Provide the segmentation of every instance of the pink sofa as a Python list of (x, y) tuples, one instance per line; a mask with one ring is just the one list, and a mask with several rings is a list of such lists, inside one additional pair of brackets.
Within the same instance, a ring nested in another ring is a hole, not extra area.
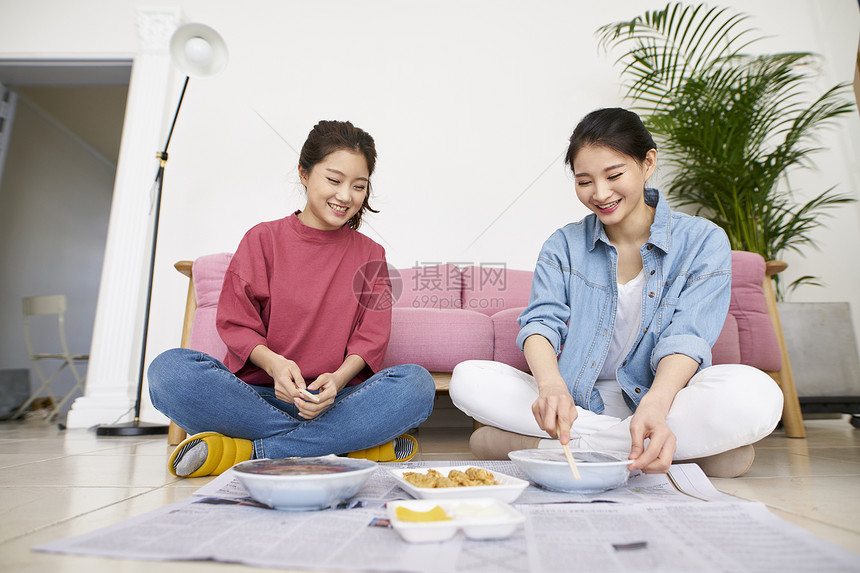
[[(452, 264), (440, 264), (399, 270), (392, 274), (393, 293), (395, 297), (392, 319), (392, 333), (384, 365), (411, 363), (422, 365), (432, 373), (440, 391), (446, 391), (454, 365), (466, 360), (479, 359), (501, 361), (527, 372), (528, 366), (515, 341), (518, 330), (517, 318), (528, 302), (532, 272), (493, 266), (469, 266), (462, 268)], [(766, 303), (765, 260), (757, 254), (735, 251), (733, 255), (733, 275), (730, 311), (720, 336), (713, 348), (713, 363), (744, 363), (769, 372), (785, 388), (779, 376), (783, 361), (779, 340)], [(221, 284), (232, 254), (224, 253), (200, 257), (192, 264), (186, 260), (175, 266), (191, 279), (183, 333), (182, 346), (200, 350), (221, 359), (227, 352), (215, 329), (215, 317)]]

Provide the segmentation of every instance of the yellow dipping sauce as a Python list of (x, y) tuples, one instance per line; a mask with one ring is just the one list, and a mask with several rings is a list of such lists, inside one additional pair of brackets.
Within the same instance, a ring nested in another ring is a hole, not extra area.
[(398, 519), (407, 522), (423, 522), (444, 521), (453, 519), (438, 505), (427, 511), (417, 511), (401, 506), (395, 507), (395, 513)]

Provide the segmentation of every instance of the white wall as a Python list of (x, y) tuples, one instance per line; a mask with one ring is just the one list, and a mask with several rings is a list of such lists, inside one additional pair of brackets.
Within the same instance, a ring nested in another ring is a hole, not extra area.
[[(583, 215), (561, 161), (567, 138), (578, 119), (593, 108), (623, 104), (612, 59), (598, 52), (593, 32), (603, 24), (664, 6), (662, 1), (623, 0), (609, 3), (462, 1), (419, 2), (326, 0), (320, 2), (265, 0), (242, 4), (225, 0), (167, 2), (182, 7), (189, 20), (207, 23), (222, 34), (230, 49), (230, 64), (220, 76), (191, 82), (171, 146), (165, 184), (148, 355), (178, 344), (186, 282), (171, 266), (175, 261), (235, 248), (245, 230), (258, 221), (278, 218), (304, 205), (295, 170), (297, 151), (318, 119), (349, 119), (375, 136), (380, 157), (374, 183), (379, 214), (368, 218), (363, 231), (386, 246), (391, 264), (401, 267), (426, 262), (506, 263), (510, 268), (531, 269), (541, 243), (556, 228)], [(25, 3), (0, 0), (0, 57), (77, 55), (126, 56), (134, 52), (134, 3), (129, 0), (86, 0), (91, 9), (72, 11), (62, 1), (35, 0)], [(812, 50), (823, 54), (821, 88), (852, 79), (860, 19), (855, 0), (734, 0), (729, 3), (755, 16), (753, 23), (772, 39), (760, 49)], [(841, 208), (817, 236), (821, 249), (803, 258), (789, 256), (789, 278), (807, 274), (820, 274), (829, 287), (801, 290), (794, 300), (849, 300), (852, 305), (856, 331), (860, 334), (860, 267), (845, 262), (860, 242), (860, 204)], [(858, 194), (860, 178), (856, 161), (860, 147), (860, 119), (854, 114), (821, 140), (827, 150), (816, 157), (820, 171), (795, 178), (805, 197), (837, 183), (840, 190)]]

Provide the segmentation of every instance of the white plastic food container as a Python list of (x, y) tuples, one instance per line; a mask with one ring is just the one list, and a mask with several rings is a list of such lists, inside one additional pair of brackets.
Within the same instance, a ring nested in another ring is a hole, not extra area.
[[(395, 501), (387, 503), (387, 511), (392, 526), (406, 542), (415, 543), (440, 542), (453, 538), (460, 530), (469, 539), (483, 540), (505, 538), (513, 534), (524, 521), (524, 516), (507, 504), (492, 498), (469, 498), (454, 500), (411, 500)], [(401, 506), (416, 512), (427, 512), (439, 505), (451, 519), (443, 521), (403, 521), (397, 517), (397, 508)]]
[(529, 485), (528, 481), (497, 472), (491, 472), (499, 485), (463, 486), (459, 487), (437, 488), (418, 487), (406, 480), (403, 475), (410, 472), (426, 474), (429, 470), (434, 469), (440, 473), (447, 476), (451, 470), (458, 470), (464, 472), (471, 467), (479, 467), (472, 465), (452, 466), (427, 467), (408, 469), (390, 469), (400, 487), (417, 499), (454, 499), (477, 498), (493, 498), (506, 503), (513, 503)]

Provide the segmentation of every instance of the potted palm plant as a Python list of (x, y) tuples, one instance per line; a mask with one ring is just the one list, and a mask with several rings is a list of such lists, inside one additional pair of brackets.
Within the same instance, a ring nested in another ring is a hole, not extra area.
[[(762, 37), (747, 25), (750, 16), (724, 8), (676, 3), (631, 19), (602, 26), (597, 32), (601, 47), (608, 51), (619, 50), (626, 93), (661, 146), (661, 155), (674, 173), (665, 191), (670, 202), (711, 219), (725, 230), (734, 249), (760, 253), (769, 263), (769, 274), (785, 268), (778, 260), (785, 251), (815, 246), (811, 234), (830, 209), (855, 200), (848, 195), (825, 189), (803, 204), (794, 197), (786, 174), (792, 170), (812, 167), (811, 156), (817, 151), (815, 134), (854, 108), (847, 98), (848, 84), (838, 84), (816, 98), (809, 98), (808, 83), (812, 81), (816, 56), (805, 52), (753, 55), (745, 51)], [(847, 412), (853, 414), (852, 423), (860, 419), (860, 386), (834, 388), (827, 381), (841, 376), (825, 375), (825, 382), (808, 373), (833, 373), (841, 367), (835, 362), (821, 363), (822, 352), (806, 353), (823, 336), (826, 349), (841, 341), (835, 361), (844, 356), (857, 362), (853, 337), (834, 340), (828, 333), (849, 331), (851, 326), (847, 311), (795, 309), (785, 302), (768, 309), (776, 324), (784, 361), (791, 355), (801, 358), (798, 392), (804, 412)], [(819, 328), (821, 336), (808, 330), (810, 317), (837, 316), (843, 323)], [(816, 277), (801, 276), (785, 287), (776, 280), (778, 299), (801, 284), (819, 284)], [(787, 399), (795, 394), (791, 363), (783, 364), (788, 377), (781, 382)], [(780, 323), (788, 325), (784, 340)], [(788, 323), (779, 319), (794, 316)]]
[[(788, 249), (801, 253), (804, 246), (814, 246), (811, 234), (828, 210), (855, 199), (827, 188), (805, 203), (795, 200), (786, 175), (791, 170), (811, 167), (817, 131), (833, 123), (836, 118), (854, 108), (844, 96), (849, 86), (840, 83), (810, 102), (806, 86), (813, 77), (815, 55), (804, 52), (755, 55), (744, 52), (763, 37), (746, 25), (750, 16), (724, 8), (670, 3), (665, 8), (601, 27), (597, 32), (601, 47), (608, 51), (620, 50), (619, 62), (627, 93), (661, 147), (661, 155), (672, 169), (672, 182), (665, 188), (668, 199), (678, 207), (686, 206), (717, 223), (726, 231), (733, 249), (757, 252), (769, 261), (776, 260)], [(816, 277), (802, 276), (786, 287), (777, 283), (778, 298), (801, 284), (818, 284)]]

